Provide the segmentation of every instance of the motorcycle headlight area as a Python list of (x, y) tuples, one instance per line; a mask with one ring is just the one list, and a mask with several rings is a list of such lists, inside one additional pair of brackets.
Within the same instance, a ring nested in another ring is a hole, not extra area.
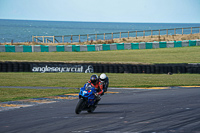
[(89, 89), (84, 89), (86, 90), (85, 93), (90, 93), (91, 92), (91, 88), (87, 88)]
[(89, 90), (93, 89), (90, 87), (86, 87), (85, 90), (89, 91)]

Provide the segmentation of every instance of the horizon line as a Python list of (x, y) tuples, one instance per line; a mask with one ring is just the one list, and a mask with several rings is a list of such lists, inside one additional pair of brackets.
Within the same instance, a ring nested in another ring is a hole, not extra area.
[(40, 20), (26, 19), (14, 19), (0, 18), (0, 20), (10, 20), (25, 21), (42, 21), (57, 22), (83, 22), (84, 24), (84, 22), (88, 23), (86, 22), (91, 23), (165, 23), (165, 24), (169, 23), (170, 25), (170, 23), (179, 24), (177, 23), (186, 24), (200, 24), (200, 21), (199, 23), (193, 22), (182, 22), (184, 23), (178, 22), (110, 22), (106, 21), (108, 22), (104, 21), (100, 22), (102, 21), (74, 21), (60, 20)]

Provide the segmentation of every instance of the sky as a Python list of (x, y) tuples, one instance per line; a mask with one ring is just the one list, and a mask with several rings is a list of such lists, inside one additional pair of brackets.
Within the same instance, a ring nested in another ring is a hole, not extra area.
[(200, 23), (200, 0), (0, 0), (0, 19), (8, 19), (31, 20), (37, 20), (60, 21), (73, 21), (96, 22), (130, 22), (153, 23)]

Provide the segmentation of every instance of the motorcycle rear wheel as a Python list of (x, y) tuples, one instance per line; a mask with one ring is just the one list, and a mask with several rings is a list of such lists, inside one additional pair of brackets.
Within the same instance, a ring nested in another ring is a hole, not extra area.
[(81, 112), (85, 105), (84, 100), (85, 99), (80, 99), (78, 103), (77, 104), (75, 111), (76, 114), (82, 113)]

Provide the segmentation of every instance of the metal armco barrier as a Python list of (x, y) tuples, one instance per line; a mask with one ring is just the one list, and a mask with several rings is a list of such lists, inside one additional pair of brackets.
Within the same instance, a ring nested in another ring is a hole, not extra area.
[(122, 43), (104, 44), (86, 45), (58, 45), (54, 46), (38, 45), (27, 46), (23, 45), (17, 46), (19, 45), (0, 45), (0, 52), (77, 52), (88, 51), (86, 52), (95, 51), (99, 51), (118, 50), (122, 50), (133, 49), (131, 50), (138, 49), (147, 49), (166, 48), (184, 47), (193, 46), (200, 46), (200, 41), (199, 39), (197, 40), (192, 40), (178, 41), (160, 42), (149, 42), (131, 43)]
[(0, 62), (0, 72), (38, 72), (42, 73), (59, 72), (63, 72), (84, 73), (136, 73), (157, 74), (166, 74), (170, 72), (173, 73), (196, 73), (200, 74), (200, 63), (196, 63), (186, 64), (187, 63), (181, 64), (161, 64), (145, 65), (137, 64), (139, 65), (131, 64), (110, 64), (90, 63), (57, 63), (37, 62)]

